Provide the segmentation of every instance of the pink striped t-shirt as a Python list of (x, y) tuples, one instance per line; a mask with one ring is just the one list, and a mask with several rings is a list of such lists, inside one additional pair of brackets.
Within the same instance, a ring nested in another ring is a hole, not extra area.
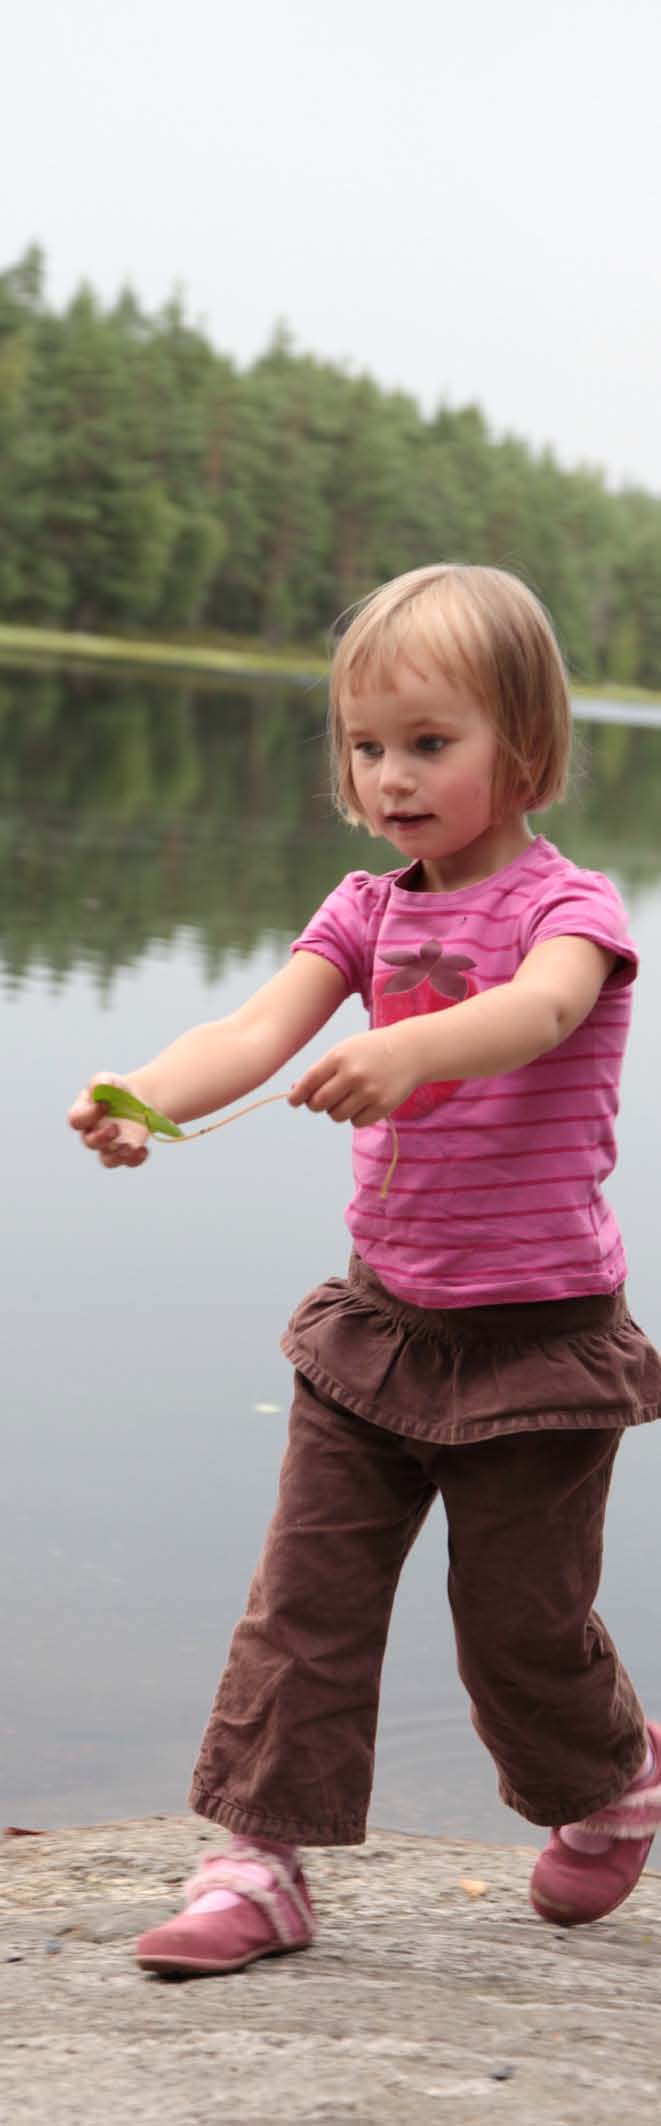
[[(511, 980), (529, 950), (543, 939), (569, 934), (585, 936), (620, 955), (591, 1013), (557, 1049), (503, 1075), (463, 1081), (428, 1112), (398, 1121), (399, 1158), (386, 1200), (379, 1193), (391, 1159), (392, 1139), (387, 1121), (353, 1131), (354, 1194), (346, 1214), (355, 1247), (389, 1290), (418, 1306), (455, 1308), (613, 1292), (625, 1278), (626, 1264), (619, 1227), (601, 1189), (616, 1160), (614, 1124), (637, 958), (618, 891), (604, 875), (579, 868), (540, 835), (512, 863), (476, 885), (450, 892), (416, 890), (419, 864), (380, 877), (357, 871), (346, 876), (319, 909), (291, 949), (317, 952), (342, 970), (349, 992), (360, 992), (373, 1024), (376, 999), (389, 984), (400, 1010), (421, 969), (440, 990), (485, 989)], [(471, 963), (471, 972), (452, 970), (455, 957)]]

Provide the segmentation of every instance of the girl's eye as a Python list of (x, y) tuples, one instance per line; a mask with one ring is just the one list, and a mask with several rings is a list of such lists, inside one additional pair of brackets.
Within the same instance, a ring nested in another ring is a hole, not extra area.
[(417, 741), (417, 748), (424, 753), (429, 753), (434, 754), (443, 749), (446, 743), (445, 739), (439, 735), (435, 734), (428, 734), (420, 737)]
[(357, 753), (368, 759), (374, 759), (379, 757), (381, 750), (380, 745), (375, 741), (359, 741), (354, 743), (353, 750)]

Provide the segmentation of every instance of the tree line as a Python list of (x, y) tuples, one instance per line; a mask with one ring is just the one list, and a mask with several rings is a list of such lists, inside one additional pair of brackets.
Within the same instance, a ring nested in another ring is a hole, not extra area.
[(549, 449), (536, 453), (517, 435), (494, 436), (477, 404), (425, 414), (409, 394), (381, 389), (371, 377), (297, 351), (283, 327), (252, 366), (241, 370), (187, 316), (180, 297), (148, 317), (129, 287), (105, 308), (85, 283), (60, 314), (47, 301), (43, 253), (35, 246), (0, 276), (0, 620), (101, 632), (217, 633), (256, 637), (268, 644), (321, 642), (333, 617), (388, 576), (436, 558), (486, 562), (520, 572), (549, 607), (575, 680), (661, 687), (661, 499), (634, 485), (613, 493), (595, 467), (562, 468)]

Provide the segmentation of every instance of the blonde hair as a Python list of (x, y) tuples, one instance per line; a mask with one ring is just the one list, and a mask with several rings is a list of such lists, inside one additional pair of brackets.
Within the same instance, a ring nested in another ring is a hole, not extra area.
[(351, 751), (342, 716), (342, 701), (367, 687), (394, 687), (403, 668), (439, 671), (450, 684), (468, 686), (494, 727), (498, 741), (494, 783), (494, 809), (501, 813), (516, 805), (534, 811), (545, 809), (565, 793), (571, 744), (571, 715), (567, 674), (553, 628), (541, 603), (520, 579), (497, 568), (459, 564), (439, 564), (412, 570), (382, 585), (337, 622), (331, 641), (329, 730), (336, 802), (344, 817), (355, 825), (363, 822), (351, 775)]

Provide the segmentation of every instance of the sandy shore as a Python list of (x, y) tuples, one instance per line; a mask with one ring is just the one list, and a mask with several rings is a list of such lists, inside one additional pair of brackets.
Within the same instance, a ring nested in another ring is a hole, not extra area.
[(557, 1932), (536, 1919), (526, 1900), (531, 1851), (373, 1832), (364, 1848), (310, 1853), (308, 1871), (320, 1921), (318, 1941), (305, 1954), (260, 1963), (229, 1978), (175, 1984), (139, 1973), (131, 1955), (135, 1934), (179, 1907), (181, 1885), (199, 1851), (225, 1840), (188, 1815), (0, 1839), (0, 2118), (12, 2122), (48, 2121), (48, 2126), (197, 2126), (206, 2121), (266, 2122), (379, 2122), (379, 2126), (446, 2120), (461, 2126), (498, 2117), (516, 2126), (616, 2126), (626, 2119), (658, 2125), (661, 2114), (659, 1979), (661, 1964), (661, 1876), (649, 1870), (621, 1912), (589, 1929)]

